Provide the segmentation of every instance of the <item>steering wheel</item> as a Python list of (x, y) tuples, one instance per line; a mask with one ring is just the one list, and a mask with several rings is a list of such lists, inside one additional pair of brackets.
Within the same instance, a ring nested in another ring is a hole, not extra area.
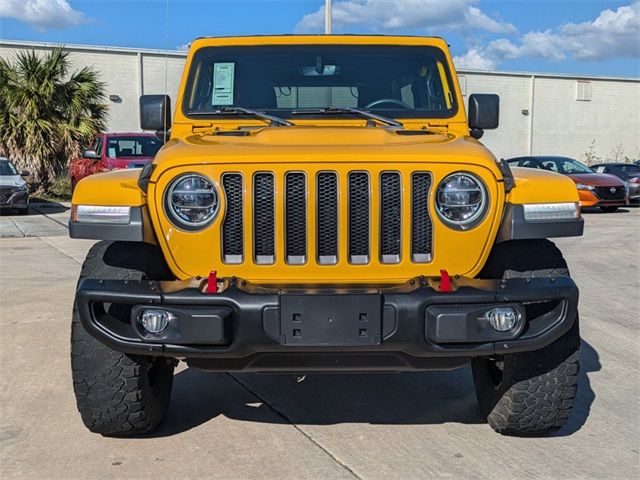
[(386, 103), (395, 105), (401, 107), (405, 109), (412, 110), (413, 108), (409, 105), (399, 100), (392, 98), (382, 98), (373, 101), (367, 104), (364, 108), (373, 108)]

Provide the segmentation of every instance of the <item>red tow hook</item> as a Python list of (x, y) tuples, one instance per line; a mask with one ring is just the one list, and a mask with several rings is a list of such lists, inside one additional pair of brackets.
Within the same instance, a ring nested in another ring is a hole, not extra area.
[(452, 288), (450, 275), (448, 274), (447, 270), (441, 268), (440, 273), (440, 284), (439, 291), (444, 293), (453, 292)]
[(218, 293), (217, 276), (217, 271), (211, 271), (208, 277), (208, 280), (206, 289), (206, 293), (211, 294)]

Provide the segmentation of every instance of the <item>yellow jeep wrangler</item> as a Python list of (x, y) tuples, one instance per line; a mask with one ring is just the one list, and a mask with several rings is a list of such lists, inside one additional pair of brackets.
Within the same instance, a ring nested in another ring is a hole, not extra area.
[(578, 291), (561, 253), (548, 238), (583, 234), (576, 188), (571, 180), (552, 172), (510, 168), (479, 142), (484, 130), (498, 127), (499, 99), (495, 94), (470, 94), (467, 113), (447, 43), (438, 37), (332, 36), (266, 36), (198, 39), (191, 44), (173, 115), (166, 94), (140, 97), (141, 128), (170, 138), (148, 166), (94, 175), (79, 182), (73, 196), (70, 237), (97, 240), (83, 265), (74, 303), (71, 345), (73, 379), (78, 408), (88, 429), (106, 435), (135, 435), (155, 430), (168, 407), (175, 365), (181, 360), (196, 369), (229, 372), (388, 372), (455, 369), (471, 364), (478, 400), (490, 426), (504, 435), (538, 435), (559, 429), (566, 421), (576, 394), (579, 362)]

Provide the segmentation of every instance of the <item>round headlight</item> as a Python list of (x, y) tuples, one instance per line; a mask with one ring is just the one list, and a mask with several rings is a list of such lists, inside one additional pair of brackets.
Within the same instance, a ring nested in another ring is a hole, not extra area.
[(186, 174), (176, 178), (169, 186), (165, 194), (165, 202), (168, 215), (174, 224), (188, 230), (197, 230), (203, 228), (212, 222), (219, 210), (219, 200), (215, 184), (205, 176), (197, 174)]
[(438, 215), (447, 224), (453, 227), (463, 229), (470, 228), (478, 224), (486, 212), (488, 204), (486, 190), (482, 182), (476, 177), (469, 173), (455, 173), (446, 177), (439, 185), (436, 194), (436, 207)]

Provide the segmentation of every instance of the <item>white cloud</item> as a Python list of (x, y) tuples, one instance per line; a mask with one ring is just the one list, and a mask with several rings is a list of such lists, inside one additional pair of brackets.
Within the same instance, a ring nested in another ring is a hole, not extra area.
[[(349, 27), (360, 26), (376, 31), (407, 29), (431, 29), (447, 27), (454, 29), (470, 28), (483, 30), (494, 33), (512, 33), (516, 31), (514, 26), (489, 17), (478, 8), (473, 6), (478, 0), (343, 0), (334, 3), (332, 7), (332, 21), (335, 28), (343, 30)], [(295, 31), (299, 33), (321, 32), (323, 28), (324, 22), (324, 5), (315, 12), (305, 15), (295, 27)]]
[(49, 29), (62, 29), (78, 25), (86, 21), (84, 13), (73, 9), (67, 0), (0, 0), (0, 18), (13, 18), (27, 23), (40, 30)]
[(608, 9), (601, 12), (597, 18), (592, 21), (577, 23), (567, 23), (555, 30), (533, 31), (526, 33), (517, 44), (507, 39), (493, 40), (483, 47), (472, 47), (464, 54), (453, 58), (458, 68), (481, 69), (492, 69), (505, 61), (521, 58), (539, 58), (556, 61), (569, 57), (578, 60), (601, 60), (609, 58), (640, 58), (640, 0), (632, 4), (620, 7), (614, 11)]

